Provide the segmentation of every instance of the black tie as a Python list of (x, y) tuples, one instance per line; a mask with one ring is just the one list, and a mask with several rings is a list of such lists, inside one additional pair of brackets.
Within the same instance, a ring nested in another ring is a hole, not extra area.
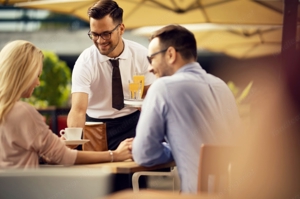
[(123, 107), (124, 109), (124, 99), (122, 83), (119, 67), (119, 60), (117, 59), (113, 60), (111, 59), (108, 61), (110, 61), (113, 67), (112, 74), (112, 107), (116, 109), (121, 110)]

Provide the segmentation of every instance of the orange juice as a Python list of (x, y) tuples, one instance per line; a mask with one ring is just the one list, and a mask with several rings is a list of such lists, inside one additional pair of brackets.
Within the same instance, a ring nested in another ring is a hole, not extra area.
[(139, 89), (140, 93), (139, 91), (140, 94), (139, 99), (142, 99), (143, 92), (144, 88), (145, 76), (143, 75), (134, 75), (133, 78), (134, 83), (138, 83), (140, 87), (139, 86), (140, 91)]
[(138, 83), (129, 83), (130, 98), (133, 99), (140, 99), (138, 95), (139, 94), (139, 90), (140, 84)]

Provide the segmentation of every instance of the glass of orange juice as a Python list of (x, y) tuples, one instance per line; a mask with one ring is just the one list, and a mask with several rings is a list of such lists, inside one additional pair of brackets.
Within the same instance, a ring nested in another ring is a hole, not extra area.
[(139, 84), (138, 97), (137, 99), (142, 99), (143, 92), (144, 88), (145, 76), (143, 75), (134, 75), (133, 78), (133, 82)]
[(129, 83), (130, 99), (140, 99), (139, 95), (140, 85), (141, 84), (137, 83), (133, 82), (134, 83)]

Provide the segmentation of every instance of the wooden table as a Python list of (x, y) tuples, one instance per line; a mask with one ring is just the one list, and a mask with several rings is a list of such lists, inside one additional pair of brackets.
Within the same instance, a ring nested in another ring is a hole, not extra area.
[[(74, 168), (100, 168), (104, 167), (110, 169), (111, 173), (116, 174), (131, 174), (135, 172), (142, 171), (151, 171), (160, 169), (164, 169), (176, 166), (174, 162), (158, 165), (151, 167), (146, 167), (139, 165), (133, 161), (128, 160), (128, 161), (119, 162), (115, 162), (92, 164), (75, 165), (69, 166), (67, 167)], [(41, 168), (52, 167), (63, 167), (65, 166), (59, 165), (41, 165)]]
[(154, 190), (142, 190), (138, 192), (133, 192), (130, 190), (124, 190), (126, 191), (121, 191), (110, 195), (106, 197), (103, 198), (106, 199), (156, 199), (205, 199), (228, 199), (230, 198), (226, 196), (221, 194), (180, 194), (168, 191)]

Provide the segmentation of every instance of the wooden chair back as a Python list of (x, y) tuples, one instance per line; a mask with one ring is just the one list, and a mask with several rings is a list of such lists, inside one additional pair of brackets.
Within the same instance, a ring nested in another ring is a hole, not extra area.
[(232, 163), (234, 156), (235, 151), (235, 147), (230, 146), (214, 145), (204, 144), (201, 146), (200, 157), (199, 167), (198, 180), (198, 193), (230, 193), (231, 169)]

